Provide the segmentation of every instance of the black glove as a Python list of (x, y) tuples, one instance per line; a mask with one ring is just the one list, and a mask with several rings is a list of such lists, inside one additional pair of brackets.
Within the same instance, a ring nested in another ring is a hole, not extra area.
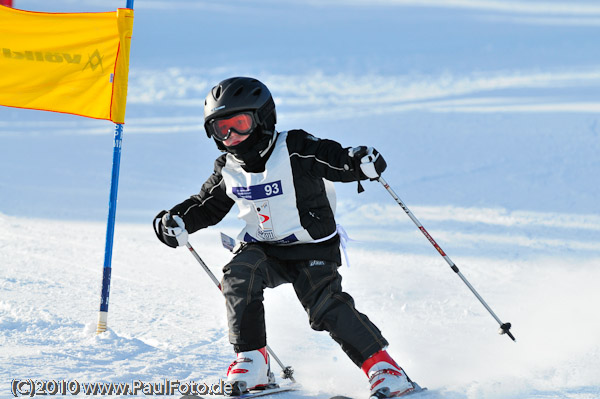
[(181, 246), (186, 245), (188, 240), (188, 233), (185, 228), (185, 224), (179, 215), (172, 215), (167, 211), (163, 209), (154, 219), (153, 227), (159, 240), (170, 247), (174, 248)]
[(363, 174), (371, 180), (375, 180), (380, 177), (387, 166), (386, 162), (378, 151), (371, 147), (361, 146), (349, 149), (348, 154), (355, 161), (356, 169), (359, 167)]

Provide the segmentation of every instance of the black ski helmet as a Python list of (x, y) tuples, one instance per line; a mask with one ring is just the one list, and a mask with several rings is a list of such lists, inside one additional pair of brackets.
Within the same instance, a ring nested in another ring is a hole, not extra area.
[[(212, 137), (212, 131), (209, 122), (214, 119), (245, 111), (249, 111), (253, 113), (260, 131), (272, 135), (274, 131), (276, 120), (275, 104), (269, 90), (263, 83), (256, 79), (247, 77), (234, 77), (222, 81), (212, 88), (205, 99), (204, 110), (204, 126), (208, 137)], [(217, 145), (222, 149), (221, 143), (217, 141)]]

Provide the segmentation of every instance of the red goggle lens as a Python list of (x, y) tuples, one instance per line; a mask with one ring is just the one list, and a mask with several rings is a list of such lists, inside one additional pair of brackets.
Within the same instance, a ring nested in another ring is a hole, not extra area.
[(214, 133), (216, 138), (223, 141), (229, 138), (231, 131), (241, 135), (245, 135), (250, 134), (254, 127), (252, 115), (248, 113), (242, 113), (227, 118), (215, 120), (212, 124)]

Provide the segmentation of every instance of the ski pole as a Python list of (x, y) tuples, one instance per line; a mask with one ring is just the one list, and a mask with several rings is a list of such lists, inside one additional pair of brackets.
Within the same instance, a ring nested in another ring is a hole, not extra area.
[[(222, 289), (221, 285), (216, 277), (204, 262), (189, 242), (185, 244), (195, 258), (212, 280), (222, 293)], [(285, 366), (280, 360), (271, 348), (267, 344), (266, 348), (270, 355), (274, 358), (281, 368), (282, 372), (281, 376), (285, 379), (289, 379), (295, 383), (296, 381), (293, 377), (294, 369), (290, 366)]]
[(510, 331), (511, 323), (503, 323), (474, 288), (463, 275), (459, 270), (459, 269), (449, 257), (436, 242), (414, 215), (396, 194), (385, 180), (381, 176), (377, 180), (382, 184), (395, 200), (402, 208), (419, 229), (440, 254), (444, 258), (451, 268), (462, 280), (481, 303), (498, 323), (500, 326), (499, 334), (507, 334), (512, 340), (516, 342), (516, 339)]

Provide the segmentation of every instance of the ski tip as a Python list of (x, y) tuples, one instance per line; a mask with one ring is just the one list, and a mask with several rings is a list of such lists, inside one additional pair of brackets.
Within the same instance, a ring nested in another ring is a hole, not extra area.
[[(411, 381), (413, 385), (414, 389), (411, 391), (401, 396), (403, 397), (407, 396), (408, 397), (412, 396), (411, 395), (427, 391), (427, 387), (422, 387), (418, 384), (414, 382)], [(336, 395), (338, 396), (333, 396), (328, 399), (353, 399), (353, 398), (346, 396), (340, 395)], [(371, 398), (378, 398), (378, 396), (373, 395), (375, 396), (371, 396)]]
[(418, 383), (414, 382), (412, 382), (414, 388), (413, 392), (417, 393), (418, 392), (425, 391), (428, 389), (425, 387), (421, 387)]

